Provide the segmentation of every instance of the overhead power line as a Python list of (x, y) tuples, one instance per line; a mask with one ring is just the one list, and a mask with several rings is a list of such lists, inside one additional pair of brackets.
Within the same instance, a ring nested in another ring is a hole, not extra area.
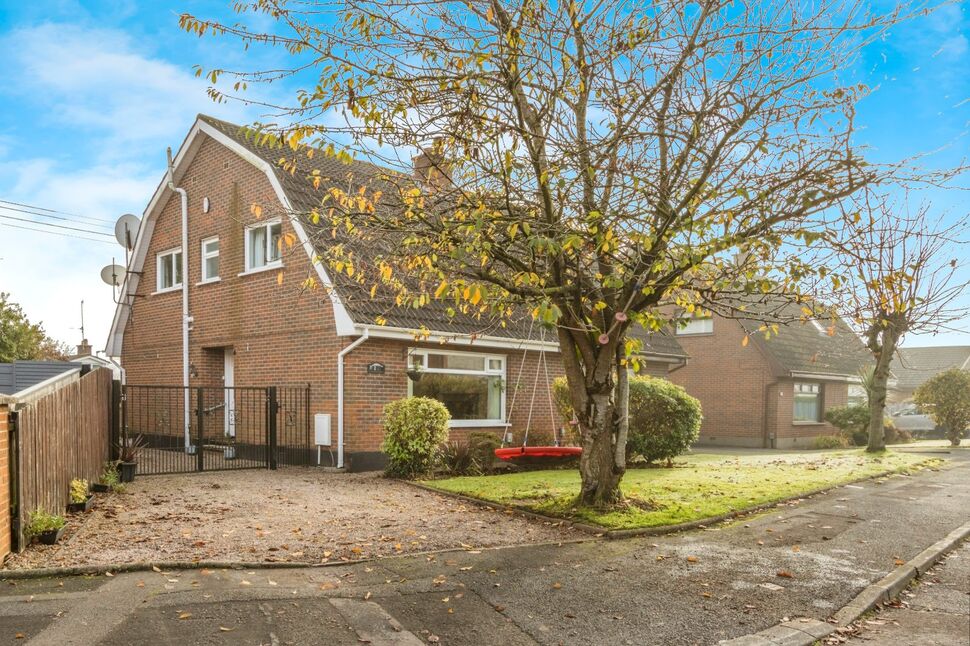
[(39, 222), (30, 219), (17, 217), (8, 215), (0, 214), (0, 218), (22, 222), (40, 226), (49, 227), (85, 233), (113, 238), (112, 234), (86, 229), (55, 224), (51, 223)]
[(99, 223), (113, 226), (114, 222), (108, 219), (85, 216), (73, 213), (32, 205), (9, 200), (0, 199), (0, 204), (5, 204), (48, 213), (57, 214), (70, 217), (88, 220)]
[(80, 240), (81, 240), (112, 244), (112, 241), (103, 239), (91, 238), (74, 234), (33, 228), (5, 222), (0, 222), (0, 227), (6, 227), (58, 236)]
[[(55, 219), (60, 221), (71, 222), (88, 226), (103, 227), (107, 229), (112, 228), (108, 225), (91, 223), (86, 221), (82, 221), (72, 218), (38, 212), (7, 206), (0, 204), (0, 210), (1, 210), (26, 214), (44, 218)], [(38, 224), (43, 224), (45, 223), (38, 222)]]

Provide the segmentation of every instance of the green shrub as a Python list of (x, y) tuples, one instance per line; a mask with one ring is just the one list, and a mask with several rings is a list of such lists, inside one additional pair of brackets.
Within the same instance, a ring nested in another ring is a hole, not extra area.
[(813, 442), (813, 449), (832, 449), (845, 448), (850, 445), (847, 439), (844, 435), (829, 435), (816, 437)]
[(947, 438), (953, 446), (959, 446), (961, 439), (970, 425), (970, 371), (953, 368), (936, 375), (918, 387), (914, 395), (914, 400), (921, 410), (931, 415), (936, 424), (945, 429)]
[(73, 479), (70, 484), (70, 490), (69, 497), (71, 503), (78, 504), (83, 503), (87, 500), (89, 487), (87, 479)]
[(47, 531), (58, 530), (66, 525), (66, 520), (63, 516), (50, 514), (39, 508), (29, 513), (27, 523), (24, 529), (25, 534), (29, 538), (35, 537)]
[(870, 416), (868, 406), (860, 405), (851, 405), (831, 408), (825, 412), (825, 420), (840, 430), (851, 443), (856, 446), (865, 446), (868, 442), (868, 428)]
[(491, 472), (496, 459), (494, 451), (501, 446), (501, 441), (495, 434), (486, 432), (474, 432), (469, 434), (468, 439), (468, 443), (472, 452), (479, 471), (485, 473)]
[(627, 447), (628, 454), (638, 454), (648, 462), (668, 460), (686, 451), (697, 438), (703, 417), (700, 402), (695, 398), (687, 394), (683, 388), (664, 379), (642, 376), (629, 379), (629, 433)]
[[(703, 417), (700, 402), (695, 398), (687, 394), (683, 388), (664, 379), (645, 376), (630, 377), (629, 386), (629, 430), (627, 448), (628, 455), (638, 454), (648, 462), (671, 459), (687, 450), (697, 438)], [(553, 383), (554, 402), (563, 421), (572, 432), (566, 436), (577, 444), (576, 426), (571, 424), (574, 416), (569, 400), (568, 386), (565, 377), (559, 377)]]
[(387, 454), (389, 462), (386, 471), (389, 476), (409, 478), (428, 473), (432, 468), (441, 445), (447, 441), (450, 416), (445, 406), (437, 400), (424, 397), (408, 397), (387, 404), (384, 408), (382, 421), (384, 432), (382, 450)]

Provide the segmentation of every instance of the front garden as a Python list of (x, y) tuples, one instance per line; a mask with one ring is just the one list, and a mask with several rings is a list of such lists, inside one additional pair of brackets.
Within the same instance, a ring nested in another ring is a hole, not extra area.
[(868, 454), (861, 450), (792, 454), (766, 454), (735, 456), (700, 454), (678, 458), (672, 468), (651, 468), (631, 469), (625, 475), (621, 486), (627, 503), (606, 511), (573, 506), (580, 488), (580, 475), (575, 469), (531, 471), (491, 476), (471, 476), (423, 481), (427, 485), (441, 491), (460, 494), (498, 504), (596, 525), (608, 530), (663, 527), (723, 515), (870, 477), (907, 472), (938, 465), (942, 461), (914, 454), (891, 452)]

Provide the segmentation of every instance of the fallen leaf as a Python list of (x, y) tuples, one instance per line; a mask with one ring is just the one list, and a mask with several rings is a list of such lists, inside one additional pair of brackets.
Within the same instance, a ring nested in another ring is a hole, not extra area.
[(695, 556), (689, 556), (685, 559), (690, 563), (697, 563), (699, 559)]
[(793, 573), (787, 570), (782, 569), (776, 572), (776, 576), (783, 578), (794, 578), (794, 577)]
[(187, 612), (181, 612), (178, 617), (181, 620), (187, 619), (191, 617), (193, 613)]
[(560, 589), (562, 588), (562, 584), (559, 582), (554, 582), (551, 587), (554, 589)]
[(223, 626), (219, 626), (219, 630), (222, 632), (229, 632), (233, 630), (233, 628)]

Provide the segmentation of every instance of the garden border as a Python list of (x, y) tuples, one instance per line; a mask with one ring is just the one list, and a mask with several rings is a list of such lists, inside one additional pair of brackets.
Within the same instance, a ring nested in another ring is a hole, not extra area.
[[(652, 527), (611, 530), (607, 528), (559, 517), (547, 515), (517, 506), (498, 503), (463, 494), (446, 491), (415, 481), (404, 481), (409, 485), (435, 493), (450, 496), (470, 503), (503, 511), (513, 511), (540, 521), (569, 526), (593, 535), (613, 540), (643, 536), (665, 535), (693, 529), (705, 528), (709, 525), (739, 518), (797, 500), (810, 498), (849, 485), (876, 479), (910, 474), (890, 471), (847, 481), (839, 484), (815, 489), (796, 495), (713, 516), (677, 524)], [(935, 467), (921, 467), (920, 471), (926, 468), (949, 468), (946, 464)]]

